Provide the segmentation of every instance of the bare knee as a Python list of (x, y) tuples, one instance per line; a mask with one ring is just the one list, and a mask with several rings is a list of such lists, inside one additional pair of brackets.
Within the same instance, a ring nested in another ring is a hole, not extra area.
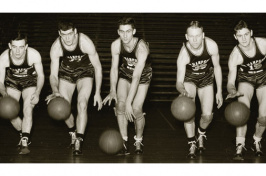
[(213, 114), (207, 115), (202, 114), (201, 117), (202, 122), (205, 123), (211, 123), (211, 122), (213, 118)]
[(257, 119), (258, 124), (261, 126), (262, 126), (266, 127), (266, 116), (259, 116)]
[(78, 109), (81, 111), (86, 111), (87, 109), (87, 102), (84, 100), (82, 100), (78, 102)]
[(135, 116), (137, 121), (143, 119), (145, 114), (144, 112), (143, 114), (143, 111), (139, 109), (133, 109), (133, 112)]
[(125, 102), (121, 101), (118, 101), (116, 104), (116, 114), (119, 115), (124, 115), (125, 113)]

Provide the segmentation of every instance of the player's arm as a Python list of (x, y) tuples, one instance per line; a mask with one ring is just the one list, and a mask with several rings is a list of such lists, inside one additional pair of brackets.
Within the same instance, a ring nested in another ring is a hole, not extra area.
[(59, 42), (59, 39), (57, 39), (53, 44), (50, 51), (51, 64), (50, 65), (50, 76), (49, 78), (51, 87), (53, 94), (59, 93), (59, 88), (58, 90), (59, 83), (58, 79), (59, 65), (60, 58), (62, 55), (62, 49)]
[(258, 45), (258, 47), (262, 54), (266, 55), (266, 38), (256, 37), (255, 39)]
[(185, 89), (184, 85), (184, 81), (186, 70), (186, 66), (189, 62), (189, 56), (185, 48), (185, 46), (182, 47), (177, 59), (177, 73), (176, 88), (179, 93), (186, 96), (189, 96), (187, 91)]
[(243, 59), (240, 54), (236, 47), (235, 47), (231, 54), (230, 55), (228, 63), (229, 72), (228, 77), (227, 86), (227, 90), (229, 94), (226, 99), (231, 97), (235, 97), (236, 96), (232, 96), (237, 94), (237, 90), (236, 89), (235, 84), (237, 73), (237, 66), (241, 64), (243, 61)]
[(114, 92), (116, 95), (116, 88), (118, 80), (118, 73), (119, 59), (120, 53), (121, 41), (119, 40), (117, 40), (112, 43), (111, 48), (112, 61), (110, 73), (110, 92)]
[(214, 72), (216, 84), (217, 87), (216, 102), (219, 105), (216, 107), (220, 108), (221, 107), (223, 103), (222, 90), (222, 72), (220, 64), (220, 60), (218, 47), (216, 43), (212, 40), (206, 39), (206, 40), (208, 47), (209, 52), (211, 55), (212, 62), (214, 67)]
[(96, 90), (95, 94), (96, 94), (100, 95), (101, 91), (102, 77), (102, 68), (100, 60), (97, 52), (95, 47), (93, 43), (89, 37), (83, 34), (79, 34), (81, 35), (81, 50), (85, 53), (87, 53), (92, 64), (95, 70), (95, 76), (96, 86)]
[(9, 62), (8, 59), (8, 50), (7, 50), (3, 52), (0, 57), (0, 92), (2, 96), (7, 96), (6, 88), (4, 83), (5, 81), (6, 71), (6, 67), (7, 67), (9, 63), (7, 62)]
[(42, 62), (41, 56), (39, 52), (37, 50), (33, 49), (32, 50), (32, 58), (30, 55), (30, 58), (34, 59), (33, 63), (37, 74), (37, 84), (35, 93), (39, 95), (40, 95), (40, 93), (43, 87), (44, 83), (44, 74)]
[(138, 88), (141, 75), (145, 66), (146, 60), (149, 53), (149, 48), (147, 44), (142, 41), (143, 42), (140, 42), (136, 52), (136, 56), (138, 60), (137, 64), (136, 65), (132, 76), (132, 80), (128, 95), (127, 97), (126, 104), (130, 104), (131, 105), (132, 103)]

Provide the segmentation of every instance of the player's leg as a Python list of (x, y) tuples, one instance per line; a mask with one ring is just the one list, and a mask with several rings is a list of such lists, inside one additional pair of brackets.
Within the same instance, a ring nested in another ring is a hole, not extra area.
[(77, 131), (75, 145), (75, 149), (73, 153), (75, 155), (81, 155), (82, 153), (82, 145), (84, 138), (84, 134), (87, 124), (88, 117), (87, 112), (88, 103), (91, 93), (93, 85), (93, 78), (87, 77), (85, 78), (79, 79), (77, 82), (77, 89), (78, 93), (77, 104), (77, 110), (78, 112), (76, 122)]
[[(245, 123), (245, 125), (238, 127), (236, 127), (236, 153), (234, 159), (237, 160), (243, 160), (243, 149), (245, 149), (245, 138), (247, 130), (247, 126)], [(250, 103), (254, 93), (254, 88), (251, 84), (244, 82), (240, 82), (238, 86), (238, 90), (239, 92), (244, 94), (245, 95), (240, 97), (239, 96), (238, 101), (244, 103), (249, 109), (250, 107)]]
[(261, 150), (261, 144), (260, 142), (263, 134), (265, 130), (266, 124), (266, 86), (264, 86), (262, 87), (257, 89), (256, 92), (258, 103), (259, 104), (258, 113), (259, 114), (257, 120), (257, 122), (255, 128), (256, 128), (255, 133), (253, 136), (254, 141), (252, 149), (255, 153), (256, 156), (262, 156), (263, 154)]
[(199, 147), (199, 151), (202, 152), (205, 150), (204, 144), (204, 140), (206, 140), (206, 130), (209, 125), (212, 121), (213, 117), (213, 112), (212, 114), (213, 109), (214, 93), (213, 86), (212, 84), (199, 89), (198, 90), (198, 94), (201, 105), (201, 109), (202, 113), (200, 120), (198, 131), (198, 137)]
[(120, 78), (118, 82), (117, 89), (117, 102), (115, 110), (116, 112), (118, 124), (120, 132), (121, 135), (123, 139), (124, 145), (123, 149), (117, 154), (120, 155), (126, 155), (130, 154), (128, 150), (128, 143), (127, 145), (128, 137), (128, 130), (127, 132), (128, 123), (127, 119), (125, 117), (125, 104), (128, 93), (130, 86), (130, 84), (127, 80), (123, 79)]
[[(71, 104), (72, 101), (72, 97), (75, 89), (76, 88), (76, 84), (71, 83), (63, 79), (60, 79), (59, 82), (59, 91), (62, 96)], [(65, 122), (68, 128), (69, 133), (71, 138), (71, 142), (70, 144), (73, 148), (76, 137), (76, 129), (74, 121), (74, 117), (72, 113), (71, 114), (69, 118), (65, 120)]]
[[(21, 95), (21, 91), (18, 90), (13, 88), (8, 87), (6, 88), (8, 95), (12, 97), (18, 101), (20, 100)], [(11, 123), (16, 130), (20, 133), (20, 138), (22, 135), (22, 119), (19, 117), (16, 118), (11, 120)]]
[(143, 153), (142, 147), (143, 145), (142, 141), (143, 139), (143, 132), (145, 124), (145, 119), (143, 111), (143, 106), (147, 93), (149, 86), (149, 84), (140, 84), (138, 87), (138, 89), (133, 102), (133, 111), (136, 118), (134, 121), (135, 125), (135, 127), (136, 135), (134, 136), (136, 149), (134, 153), (139, 154)]
[[(196, 159), (196, 146), (195, 129), (195, 117), (193, 117), (193, 119), (189, 121), (184, 123), (184, 126), (188, 141), (189, 147), (190, 148), (189, 151), (188, 158), (194, 159), (195, 157)], [(193, 83), (185, 82), (184, 81), (184, 86), (189, 95), (193, 97), (193, 101), (195, 101), (196, 93), (196, 87)]]
[(33, 111), (33, 109), (35, 105), (31, 104), (31, 97), (34, 93), (36, 89), (36, 87), (28, 87), (22, 91), (23, 105), (23, 110), (22, 129), (22, 137), (20, 143), (21, 141), (21, 147), (20, 154), (26, 154), (30, 152), (28, 148), (28, 146), (30, 139), (30, 134), (32, 127), (33, 119), (32, 115)]

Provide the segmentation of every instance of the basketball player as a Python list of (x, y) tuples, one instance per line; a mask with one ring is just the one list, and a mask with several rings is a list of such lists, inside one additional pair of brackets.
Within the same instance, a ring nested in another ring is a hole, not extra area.
[[(202, 114), (200, 120), (199, 126), (197, 130), (197, 139), (195, 136), (195, 118), (189, 121), (184, 123), (184, 127), (187, 135), (189, 147), (190, 147), (189, 151), (188, 158), (192, 159), (196, 159), (196, 152), (198, 147), (200, 154), (205, 150), (204, 144), (204, 140), (206, 140), (206, 130), (213, 118), (213, 114), (212, 112), (213, 108), (214, 94), (213, 81), (215, 76), (217, 88), (216, 98), (217, 108), (221, 107), (223, 103), (222, 90), (222, 75), (221, 68), (219, 62), (219, 56), (218, 47), (215, 41), (205, 36), (202, 25), (197, 21), (192, 21), (189, 25), (186, 32), (185, 36), (187, 40), (183, 45), (179, 54), (177, 61), (177, 78), (176, 87), (181, 96), (186, 96), (192, 98), (194, 102), (197, 93), (201, 104), (201, 108)], [(198, 141), (198, 146), (196, 144)]]
[[(265, 56), (266, 54), (266, 38), (253, 37), (253, 31), (249, 27), (246, 22), (241, 20), (237, 24), (234, 29), (235, 32), (234, 36), (238, 43), (234, 48), (230, 56), (228, 64), (229, 68), (229, 73), (228, 78), (227, 89), (229, 94), (226, 98), (231, 98), (238, 97), (238, 101), (243, 103), (250, 108), (250, 103), (254, 93), (255, 89), (257, 97), (259, 106), (257, 122), (255, 128), (255, 133), (253, 136), (254, 141), (252, 149), (255, 153), (256, 156), (262, 156), (261, 145), (260, 140), (261, 142), (262, 135), (265, 130), (266, 122), (266, 66)], [(247, 130), (247, 125), (236, 128), (236, 153), (233, 159), (238, 160), (243, 160), (243, 152), (246, 148), (245, 147), (245, 138)], [(238, 82), (238, 89), (236, 89), (235, 84), (236, 78)]]
[[(116, 112), (119, 127), (121, 135), (124, 141), (124, 148), (120, 151), (119, 155), (126, 155), (130, 154), (128, 148), (128, 131), (127, 133), (128, 122), (134, 122), (135, 125), (136, 135), (134, 136), (136, 149), (135, 154), (143, 154), (143, 132), (145, 124), (145, 119), (143, 111), (143, 106), (152, 76), (152, 70), (149, 55), (149, 45), (142, 39), (134, 36), (136, 33), (135, 19), (125, 17), (118, 21), (118, 34), (120, 37), (113, 42), (111, 46), (112, 64), (110, 74), (110, 92), (103, 102), (104, 106), (108, 101), (110, 106), (112, 100), (114, 99), (116, 103), (115, 114)], [(121, 64), (119, 67), (119, 60)]]
[(76, 87), (78, 92), (77, 99), (77, 112), (76, 125), (75, 125), (73, 113), (65, 122), (69, 129), (69, 133), (71, 137), (71, 144), (74, 148), (73, 155), (82, 155), (82, 145), (84, 138), (84, 134), (87, 123), (87, 111), (88, 101), (92, 92), (94, 77), (95, 76), (96, 85), (94, 97), (94, 106), (98, 105), (98, 110), (102, 109), (102, 101), (100, 93), (102, 78), (102, 69), (98, 54), (94, 45), (90, 38), (86, 35), (82, 33), (78, 33), (73, 23), (69, 21), (61, 21), (58, 25), (58, 30), (59, 36), (53, 44), (50, 51), (51, 65), (50, 82), (53, 93), (47, 97), (48, 103), (53, 98), (58, 96), (63, 97), (71, 104), (73, 94)]
[(4, 96), (10, 96), (14, 98), (19, 101), (22, 94), (23, 102), (23, 118), (18, 117), (10, 121), (17, 131), (19, 131), (21, 139), (18, 145), (19, 147), (19, 154), (28, 154), (30, 151), (28, 147), (30, 143), (30, 135), (33, 121), (32, 118), (32, 114), (34, 106), (39, 102), (40, 93), (44, 83), (44, 76), (42, 62), (40, 54), (38, 51), (30, 47), (28, 47), (26, 35), (20, 33), (16, 33), (8, 44), (9, 48), (2, 53), (0, 57), (0, 93)]

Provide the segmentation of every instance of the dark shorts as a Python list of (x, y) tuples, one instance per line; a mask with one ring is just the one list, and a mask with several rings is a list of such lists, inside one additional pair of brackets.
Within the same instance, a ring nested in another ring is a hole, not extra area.
[(196, 74), (185, 75), (184, 82), (186, 82), (193, 83), (197, 88), (201, 88), (205, 87), (209, 85), (212, 85), (214, 80), (214, 72), (212, 67), (211, 67), (208, 72), (204, 73), (205, 74), (195, 75)]
[[(144, 68), (140, 78), (139, 84), (149, 84), (151, 82), (152, 74), (152, 68), (150, 67), (146, 67), (148, 68)], [(132, 79), (133, 71), (129, 71), (123, 67), (121, 67), (119, 71), (119, 78), (120, 78), (127, 80), (130, 84), (132, 81)]]
[(256, 89), (257, 89), (266, 85), (266, 71), (258, 72), (260, 73), (250, 74), (244, 73), (240, 71), (238, 73), (238, 83), (244, 82), (248, 83), (254, 87)]
[(86, 77), (90, 77), (93, 78), (94, 76), (94, 67), (91, 65), (90, 65), (86, 67), (80, 67), (73, 69), (66, 67), (68, 66), (61, 65), (59, 69), (59, 78), (75, 84), (78, 80)]
[(19, 90), (20, 91), (29, 87), (36, 87), (37, 85), (37, 77), (32, 77), (12, 79), (10, 77), (6, 76), (5, 81), (6, 87), (8, 87)]

